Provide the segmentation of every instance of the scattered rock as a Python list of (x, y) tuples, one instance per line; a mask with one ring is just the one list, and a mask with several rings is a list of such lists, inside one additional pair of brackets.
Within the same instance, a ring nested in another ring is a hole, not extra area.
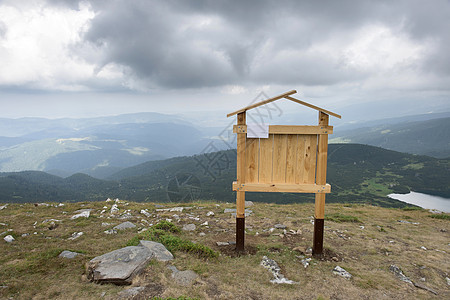
[(194, 231), (196, 228), (195, 224), (187, 224), (183, 226), (182, 230), (189, 231)]
[(203, 222), (205, 223), (200, 224), (200, 226), (208, 226), (209, 225), (208, 221)]
[(12, 235), (8, 235), (4, 237), (4, 240), (9, 243), (13, 242), (14, 241), (15, 241), (14, 237)]
[(394, 273), (396, 277), (405, 282), (411, 284), (413, 284), (411, 280), (403, 274), (403, 273), (400, 268), (395, 265), (391, 265), (389, 268), (390, 271)]
[(104, 202), (111, 202), (113, 200), (109, 198), (106, 198), (108, 199)]
[(82, 209), (75, 212), (78, 213), (70, 218), (72, 219), (76, 219), (82, 217), (88, 218), (90, 215), (91, 209)]
[(254, 205), (255, 204), (251, 201), (245, 201), (245, 207), (250, 207)]
[(231, 244), (228, 242), (222, 242), (218, 241), (217, 243), (216, 241), (217, 246), (227, 246)]
[(151, 217), (151, 215), (146, 208), (145, 210), (141, 210), (140, 213), (145, 215), (147, 217)]
[(2, 210), (6, 208), (7, 208), (8, 205), (6, 204), (1, 206), (0, 205), (0, 210)]
[(156, 204), (155, 207), (156, 208), (162, 208), (165, 206), (163, 205)]
[(101, 226), (104, 227), (110, 226), (111, 224), (106, 222), (102, 222)]
[(201, 232), (200, 231), (199, 236), (203, 236), (201, 237), (206, 236), (206, 233), (202, 232)]
[(403, 220), (398, 220), (398, 222), (406, 224), (411, 224), (418, 225), (421, 223), (416, 222), (412, 222)]
[(107, 234), (116, 234), (117, 232), (117, 231), (113, 229), (108, 229), (110, 230), (105, 230), (104, 233)]
[(180, 271), (174, 266), (168, 266), (169, 269), (172, 270), (172, 278), (174, 278), (175, 282), (180, 285), (183, 286), (191, 286), (195, 281), (198, 277), (198, 276), (195, 272), (190, 270)]
[(415, 282), (413, 283), (415, 287), (425, 290), (434, 294), (437, 295), (438, 293), (434, 290), (420, 283)]
[(286, 225), (280, 224), (276, 224), (275, 223), (274, 228), (279, 229), (285, 229), (288, 227)]
[(446, 279), (447, 285), (449, 285), (450, 287), (450, 278), (448, 277), (444, 278)]
[(422, 246), (420, 247), (421, 249), (426, 251), (428, 249), (426, 247)]
[(304, 268), (307, 268), (309, 265), (312, 259), (310, 258), (305, 258), (301, 260), (302, 265), (303, 263)]
[(119, 209), (117, 204), (113, 204), (110, 211), (111, 214), (115, 214), (119, 212)]
[(174, 258), (171, 252), (167, 250), (165, 246), (163, 244), (152, 241), (141, 240), (139, 246), (145, 247), (151, 251), (154, 255), (155, 259), (159, 261), (169, 261), (174, 259)]
[(283, 284), (296, 284), (299, 282), (295, 282), (291, 280), (286, 279), (284, 275), (281, 272), (281, 270), (277, 263), (273, 260), (268, 258), (267, 256), (263, 256), (262, 260), (260, 264), (265, 268), (272, 272), (274, 279), (270, 280), (271, 283)]
[(44, 206), (48, 207), (50, 205), (46, 203), (35, 203), (34, 205), (35, 207)]
[(214, 216), (214, 212), (210, 211), (206, 214), (207, 217), (212, 216)]
[(69, 240), (74, 240), (80, 237), (85, 233), (82, 232), (75, 232), (71, 235), (72, 236), (67, 239)]
[(118, 285), (127, 285), (131, 284), (134, 277), (144, 270), (148, 263), (153, 258), (153, 254), (147, 247), (137, 246), (130, 246), (120, 249), (104, 254), (93, 259), (88, 264), (88, 280), (98, 283), (112, 283)]
[(225, 210), (224, 208), (224, 213), (236, 213), (236, 209), (235, 208), (231, 209), (227, 208)]
[(51, 222), (48, 227), (49, 230), (57, 229), (56, 228), (60, 225), (54, 222)]
[(66, 250), (65, 250), (63, 251), (59, 254), (60, 259), (61, 258), (63, 258), (72, 259), (81, 254), (79, 253)]
[(132, 223), (128, 221), (126, 222), (124, 222), (114, 227), (113, 226), (113, 230), (117, 231), (118, 230), (123, 230), (127, 229), (134, 228), (137, 226)]
[(131, 287), (133, 288), (126, 289), (118, 293), (117, 295), (119, 298), (120, 299), (129, 299), (134, 297), (138, 295), (143, 291), (145, 290), (145, 287)]
[(333, 273), (337, 275), (341, 276), (347, 279), (351, 279), (352, 277), (352, 275), (344, 269), (339, 266), (337, 266), (333, 269)]
[(361, 226), (358, 227), (361, 229), (365, 229), (365, 227), (361, 225)]

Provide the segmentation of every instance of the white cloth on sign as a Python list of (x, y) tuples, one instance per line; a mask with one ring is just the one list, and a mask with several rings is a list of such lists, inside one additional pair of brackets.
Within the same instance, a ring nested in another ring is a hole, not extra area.
[(261, 123), (263, 124), (247, 124), (247, 138), (268, 138), (269, 136), (269, 124)]

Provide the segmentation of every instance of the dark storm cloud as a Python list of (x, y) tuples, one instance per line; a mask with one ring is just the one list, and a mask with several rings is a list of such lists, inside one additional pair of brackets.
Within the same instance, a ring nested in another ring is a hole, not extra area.
[(330, 48), (326, 51), (315, 51), (313, 47), (334, 39), (345, 43), (346, 39), (363, 26), (380, 25), (390, 28), (393, 34), (406, 34), (412, 39), (423, 43), (432, 41), (434, 48), (430, 50), (426, 59), (413, 67), (433, 72), (450, 75), (450, 56), (446, 53), (450, 43), (448, 26), (444, 26), (450, 17), (449, 2), (444, 0), (427, 3), (420, 1), (259, 1), (137, 1), (116, 0), (112, 1), (91, 1), (93, 8), (97, 13), (84, 37), (86, 42), (94, 46), (99, 51), (94, 55), (83, 53), (83, 57), (96, 63), (99, 69), (111, 63), (125, 66), (131, 76), (148, 87), (193, 88), (234, 84), (279, 84), (328, 85), (359, 80), (371, 75), (365, 71), (353, 68), (344, 54), (336, 53), (337, 49)]

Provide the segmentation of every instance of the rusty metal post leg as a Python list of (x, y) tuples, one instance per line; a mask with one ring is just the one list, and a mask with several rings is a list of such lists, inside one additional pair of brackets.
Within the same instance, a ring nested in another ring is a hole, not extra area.
[(236, 218), (236, 251), (238, 252), (242, 252), (244, 251), (245, 237), (245, 217), (243, 218)]
[(323, 252), (323, 246), (324, 226), (324, 219), (321, 219), (315, 218), (314, 223), (314, 229), (313, 246), (313, 250), (312, 252), (314, 256), (322, 256)]

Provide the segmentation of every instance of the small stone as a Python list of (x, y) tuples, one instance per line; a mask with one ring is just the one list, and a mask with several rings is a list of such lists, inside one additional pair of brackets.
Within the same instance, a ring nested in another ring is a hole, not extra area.
[(225, 210), (224, 208), (224, 213), (236, 213), (236, 209), (232, 209), (226, 208)]
[(81, 254), (79, 254), (79, 253), (66, 250), (62, 251), (59, 255), (60, 258), (63, 258), (72, 259)]
[(361, 229), (365, 229), (365, 227), (361, 225), (361, 226), (358, 227)]
[(79, 213), (71, 217), (71, 219), (76, 219), (82, 217), (88, 218), (90, 215), (91, 209), (83, 209), (81, 210), (75, 211)]
[(132, 299), (137, 296), (143, 291), (145, 290), (145, 287), (131, 287), (133, 288), (126, 289), (118, 293), (117, 295), (119, 298), (120, 299)]
[(110, 211), (111, 214), (115, 214), (119, 212), (119, 209), (117, 204), (113, 204)]
[(207, 217), (212, 216), (214, 216), (214, 212), (210, 211), (206, 214)]
[(116, 230), (110, 229), (109, 230), (105, 230), (104, 233), (107, 234), (115, 234), (118, 232)]
[(203, 232), (201, 232), (200, 231), (199, 236), (203, 236), (202, 237), (207, 235)]
[(287, 226), (283, 224), (276, 224), (273, 226), (277, 229), (286, 229)]
[(304, 258), (306, 259), (302, 259), (301, 262), (303, 264), (304, 268), (307, 268), (308, 267), (310, 262), (312, 259), (310, 258)]
[(126, 222), (124, 222), (114, 227), (113, 226), (113, 230), (123, 230), (127, 229), (134, 228), (137, 226), (132, 223), (128, 221)]
[(446, 279), (447, 285), (449, 285), (450, 287), (450, 278), (448, 277), (444, 278)]
[(245, 207), (250, 207), (254, 205), (255, 204), (251, 201), (245, 201)]
[(426, 251), (428, 249), (426, 247), (422, 246), (420, 247), (421, 249)]
[(338, 260), (338, 258), (336, 257), (332, 257), (332, 260), (337, 262)]
[(274, 279), (270, 280), (271, 283), (282, 284), (296, 284), (298, 283), (291, 280), (286, 279), (284, 275), (281, 273), (281, 269), (278, 265), (274, 260), (270, 259), (266, 256), (263, 256), (262, 260), (260, 264), (262, 266), (267, 269), (273, 274), (274, 278)]
[(7, 208), (8, 205), (6, 204), (1, 206), (0, 205), (0, 210), (2, 210), (6, 208)]
[(12, 235), (8, 235), (4, 237), (4, 240), (9, 243), (13, 242), (14, 241), (15, 241), (14, 237)]
[(397, 277), (398, 278), (403, 281), (407, 283), (413, 284), (411, 280), (403, 274), (403, 273), (400, 268), (395, 265), (391, 265), (389, 268), (390, 271), (394, 273)]
[(110, 226), (111, 224), (106, 222), (102, 222), (101, 226), (104, 227)]
[(105, 202), (111, 202), (112, 200), (113, 199), (107, 198)]
[(68, 240), (74, 240), (80, 237), (85, 233), (82, 232), (76, 232), (72, 234), (71, 237), (68, 238)]
[(218, 241), (217, 243), (216, 241), (217, 246), (226, 246), (230, 245), (229, 242), (222, 242)]
[(208, 221), (206, 221), (199, 226), (208, 226), (209, 222), (208, 224)]
[(195, 224), (187, 224), (183, 226), (182, 230), (189, 231), (194, 231), (196, 228)]
[(25, 233), (21, 235), (21, 237), (25, 237), (31, 235), (29, 233)]
[(347, 279), (351, 279), (352, 275), (344, 269), (339, 266), (337, 266), (333, 269), (333, 273), (337, 275), (341, 276)]

